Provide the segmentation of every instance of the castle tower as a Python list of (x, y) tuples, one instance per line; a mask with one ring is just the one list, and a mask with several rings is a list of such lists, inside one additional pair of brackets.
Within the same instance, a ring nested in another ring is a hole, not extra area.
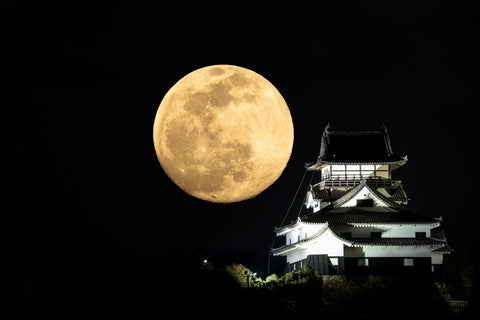
[(384, 125), (379, 131), (357, 132), (331, 131), (328, 124), (322, 135), (320, 153), (316, 162), (306, 167), (306, 171), (311, 171), (320, 179), (312, 184), (307, 192), (304, 205), (308, 213), (290, 224), (275, 228), (277, 236), (285, 236), (285, 245), (272, 249), (273, 256), (286, 256), (288, 271), (297, 270), (308, 264), (321, 274), (403, 274), (407, 273), (426, 274), (433, 272), (438, 274), (442, 273), (443, 254), (451, 252), (442, 232), (437, 232), (442, 218), (432, 218), (415, 213), (407, 209), (408, 198), (400, 180), (392, 180), (392, 172), (407, 162), (407, 157), (398, 156), (393, 153), (388, 132)]

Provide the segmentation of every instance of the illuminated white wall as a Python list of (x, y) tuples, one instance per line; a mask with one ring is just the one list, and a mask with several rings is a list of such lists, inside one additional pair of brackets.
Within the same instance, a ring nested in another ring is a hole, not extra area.
[(309, 209), (309, 208), (313, 208), (313, 214), (321, 209), (321, 201), (318, 199), (314, 199), (313, 195), (311, 191), (308, 191), (305, 203), (306, 208)]
[(443, 264), (443, 254), (436, 254), (432, 253), (431, 256), (432, 260), (432, 264)]
[(357, 193), (354, 197), (344, 204), (343, 203), (342, 207), (353, 207), (357, 205), (357, 200), (369, 199), (373, 199), (374, 203), (374, 206), (387, 207), (387, 205), (379, 200), (378, 198), (369, 191), (367, 187), (363, 187), (361, 191)]
[(297, 242), (313, 236), (315, 234), (325, 225), (323, 224), (311, 224), (299, 223), (296, 227), (291, 229), (289, 232), (285, 234), (286, 238), (286, 244), (293, 244)]
[(370, 225), (354, 224), (356, 225), (336, 226), (331, 227), (337, 234), (341, 234), (343, 232), (350, 232), (353, 238), (370, 238), (372, 232), (381, 232), (381, 238), (416, 238), (416, 232), (425, 232), (426, 238), (430, 237), (430, 228), (431, 226), (427, 224), (425, 225), (420, 224), (416, 225), (391, 225), (393, 224), (386, 225), (382, 224), (374, 225)]
[(401, 246), (390, 246), (388, 247), (363, 247), (364, 256), (367, 257), (429, 257), (431, 256), (429, 247)]
[(324, 234), (310, 244), (307, 249), (307, 255), (326, 254), (332, 256), (338, 257), (339, 256), (343, 256), (344, 252), (343, 247), (343, 242), (334, 236), (330, 231), (326, 231)]
[(307, 258), (307, 250), (303, 249), (299, 249), (292, 252), (287, 255), (287, 262), (290, 263), (294, 263), (296, 262)]
[(419, 224), (417, 225), (397, 225), (387, 229), (386, 231), (382, 233), (382, 237), (387, 238), (405, 237), (410, 238), (415, 238), (416, 234), (416, 232), (425, 232), (427, 238), (430, 237), (430, 225), (423, 225)]

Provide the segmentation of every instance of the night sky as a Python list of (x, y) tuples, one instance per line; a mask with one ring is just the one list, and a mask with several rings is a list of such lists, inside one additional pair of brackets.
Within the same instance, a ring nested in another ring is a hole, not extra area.
[[(152, 260), (173, 268), (180, 255), (199, 254), (212, 261), (230, 255), (264, 275), (274, 227), (279, 225), (292, 200), (304, 171), (304, 163), (315, 161), (319, 153), (321, 132), (329, 121), (333, 130), (378, 129), (384, 122), (389, 130), (394, 153), (408, 156), (408, 164), (393, 172), (393, 178), (401, 180), (410, 199), (409, 208), (429, 216), (444, 216), (443, 224), (450, 246), (462, 252), (472, 240), (478, 240), (478, 208), (475, 202), (479, 171), (475, 168), (478, 157), (475, 133), (478, 123), (472, 100), (478, 59), (473, 50), (478, 35), (474, 33), (472, 11), (461, 1), (434, 1), (393, 4), (389, 1), (336, 1), (246, 1), (209, 3), (176, 1), (149, 7), (134, 5), (12, 8), (18, 18), (9, 30), (18, 65), (25, 69), (29, 86), (22, 90), (22, 100), (29, 106), (20, 110), (21, 127), (31, 129), (15, 143), (15, 207), (6, 222), (10, 266), (18, 275), (17, 283), (27, 291), (50, 279), (66, 277), (72, 281), (97, 281), (114, 270), (127, 270)], [(295, 138), (291, 159), (281, 177), (268, 189), (253, 199), (233, 204), (213, 204), (196, 199), (184, 193), (165, 175), (156, 158), (152, 136), (154, 116), (164, 95), (181, 77), (194, 70), (211, 64), (233, 64), (253, 70), (268, 79), (285, 98), (293, 118)], [(306, 189), (304, 184), (287, 220), (295, 219)]]

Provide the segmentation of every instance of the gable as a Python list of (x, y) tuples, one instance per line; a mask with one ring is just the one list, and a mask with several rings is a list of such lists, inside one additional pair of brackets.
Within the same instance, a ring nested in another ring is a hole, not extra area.
[[(381, 199), (377, 193), (373, 192), (374, 191), (365, 185), (363, 187), (356, 191), (354, 195), (348, 194), (338, 200), (338, 207), (353, 207), (365, 200), (372, 199), (373, 201), (373, 206), (387, 207), (388, 205)], [(344, 201), (340, 201), (345, 197)]]

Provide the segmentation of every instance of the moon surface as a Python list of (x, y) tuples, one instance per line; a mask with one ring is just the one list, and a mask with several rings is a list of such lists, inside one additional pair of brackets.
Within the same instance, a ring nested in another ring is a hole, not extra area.
[(156, 114), (153, 131), (154, 145), (159, 162), (170, 179), (184, 191), (194, 197), (211, 202), (226, 203), (242, 201), (256, 196), (275, 182), (280, 176), (286, 166), (292, 151), (294, 135), (292, 119), (287, 104), (276, 88), (267, 80), (251, 70), (231, 65), (213, 65), (196, 70), (183, 77), (168, 91), (161, 102)]

